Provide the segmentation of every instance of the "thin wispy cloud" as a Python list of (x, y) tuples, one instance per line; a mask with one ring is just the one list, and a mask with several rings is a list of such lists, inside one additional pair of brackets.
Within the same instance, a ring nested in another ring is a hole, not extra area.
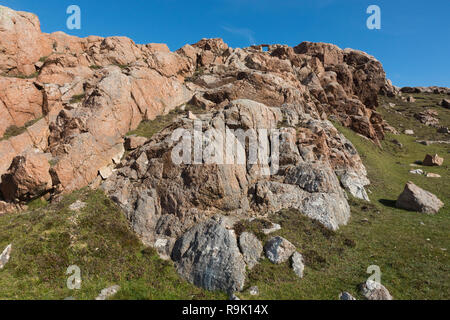
[(254, 45), (257, 43), (256, 42), (253, 31), (247, 28), (239, 28), (224, 26), (221, 28), (228, 32), (238, 35), (247, 39), (250, 45)]

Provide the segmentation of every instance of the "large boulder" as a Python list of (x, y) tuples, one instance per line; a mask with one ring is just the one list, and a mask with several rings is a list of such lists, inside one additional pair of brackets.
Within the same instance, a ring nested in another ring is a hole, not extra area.
[(226, 223), (223, 218), (216, 218), (197, 225), (188, 231), (180, 238), (175, 243), (172, 253), (172, 258), (175, 262), (178, 273), (185, 279), (198, 286), (208, 290), (218, 290), (230, 292), (241, 291), (243, 288), (245, 280), (245, 262), (239, 250), (236, 237), (233, 231), (226, 228)]
[(403, 192), (401, 193), (396, 202), (396, 207), (412, 211), (427, 213), (437, 213), (444, 204), (444, 203), (433, 194), (420, 188), (412, 182), (408, 182), (405, 187)]
[(40, 196), (48, 192), (52, 187), (52, 179), (49, 172), (50, 168), (49, 159), (48, 155), (42, 153), (37, 150), (33, 149), (20, 156), (15, 157), (7, 173), (3, 175), (0, 189), (4, 197), (8, 201), (14, 201), (19, 200), (26, 201)]

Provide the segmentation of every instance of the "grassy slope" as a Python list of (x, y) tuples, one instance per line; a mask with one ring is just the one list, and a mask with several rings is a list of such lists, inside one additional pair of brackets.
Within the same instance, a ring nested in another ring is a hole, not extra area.
[[(381, 149), (345, 128), (338, 128), (355, 144), (368, 170), (371, 181), (371, 204), (351, 199), (352, 215), (350, 223), (334, 234), (294, 211), (286, 210), (274, 215), (271, 219), (284, 227), (277, 233), (291, 240), (305, 257), (307, 266), (304, 279), (297, 279), (288, 264), (274, 265), (265, 260), (249, 272), (246, 286), (259, 285), (261, 299), (336, 299), (340, 291), (346, 290), (359, 297), (356, 287), (367, 278), (366, 269), (372, 263), (381, 267), (382, 281), (396, 299), (450, 299), (449, 258), (449, 242), (448, 231), (450, 226), (449, 211), (450, 194), (446, 183), (449, 177), (448, 164), (426, 170), (443, 175), (440, 180), (409, 174), (409, 164), (422, 159), (426, 153), (438, 153), (446, 157), (449, 147), (445, 145), (424, 146), (414, 142), (415, 138), (403, 135), (394, 136), (405, 146), (402, 150), (389, 141), (395, 137), (388, 135)], [(106, 285), (119, 284), (122, 288), (115, 299), (217, 299), (226, 298), (223, 294), (206, 292), (190, 285), (177, 276), (171, 263), (160, 260), (152, 250), (143, 247), (129, 229), (125, 219), (116, 206), (101, 193), (85, 189), (67, 196), (58, 204), (33, 203), (28, 212), (10, 215), (0, 216), (0, 250), (12, 241), (14, 250), (10, 261), (0, 273), (0, 299), (60, 299), (71, 296), (81, 299), (93, 299)], [(436, 194), (447, 204), (437, 215), (427, 215), (395, 209), (392, 205), (408, 179)], [(380, 107), (380, 111), (390, 124), (398, 128), (403, 123), (405, 129), (414, 129), (420, 138), (445, 139), (437, 134), (435, 129), (422, 126), (416, 119), (409, 119)], [(174, 112), (155, 121), (145, 122), (133, 133), (149, 137), (181, 112)], [(82, 290), (67, 290), (65, 270), (74, 263), (82, 269)], [(67, 207), (77, 199), (85, 200), (88, 204), (74, 221), (74, 214)], [(439, 96), (426, 96), (427, 100), (418, 100), (416, 104), (408, 104), (408, 110), (421, 110), (421, 104), (435, 103)], [(450, 126), (450, 111), (438, 107), (442, 125)], [(245, 291), (239, 296), (249, 299), (253, 298)], [(407, 105), (396, 101), (398, 111)], [(257, 230), (258, 225), (247, 225), (242, 227)]]
[[(12, 242), (13, 250), (10, 261), (0, 273), (0, 299), (63, 299), (70, 296), (80, 299), (93, 299), (98, 295), (101, 289), (114, 284), (120, 285), (122, 289), (115, 298), (120, 299), (204, 299), (225, 298), (223, 294), (207, 292), (199, 289), (180, 279), (176, 273), (171, 262), (162, 261), (152, 249), (143, 247), (128, 227), (125, 217), (116, 206), (99, 191), (85, 189), (66, 196), (60, 203), (40, 206), (34, 204), (35, 209), (19, 214), (0, 216), (0, 249)], [(65, 286), (68, 277), (65, 273), (69, 265), (77, 265), (81, 268), (82, 286), (80, 290), (70, 290)], [(87, 206), (77, 214), (67, 208), (77, 199), (86, 200)]]
[[(414, 142), (417, 138), (404, 135), (388, 135), (382, 145), (382, 150), (348, 129), (337, 126), (349, 138), (358, 150), (367, 169), (371, 183), (371, 204), (351, 199), (352, 216), (349, 224), (335, 233), (324, 231), (321, 227), (305, 218), (300, 218), (298, 213), (293, 211), (285, 211), (272, 217), (273, 221), (281, 223), (283, 229), (276, 233), (292, 241), (306, 257), (305, 277), (301, 280), (297, 279), (287, 263), (282, 265), (273, 265), (266, 260), (250, 272), (246, 286), (259, 285), (261, 299), (336, 299), (341, 291), (347, 290), (359, 298), (357, 286), (371, 275), (365, 273), (369, 265), (378, 265), (382, 273), (381, 281), (396, 299), (450, 299), (450, 260), (448, 251), (450, 246), (450, 191), (448, 184), (450, 173), (448, 163), (449, 145), (435, 145), (425, 146)], [(427, 215), (393, 208), (394, 202), (408, 180), (435, 194), (446, 204), (437, 215)], [(420, 139), (445, 139), (444, 135), (436, 134), (436, 129), (421, 125), (417, 120), (400, 115), (380, 107), (380, 111), (390, 124), (400, 129), (399, 124), (404, 124), (404, 129), (414, 129)], [(422, 105), (434, 105), (439, 114), (441, 125), (450, 126), (450, 111), (435, 105), (442, 97), (434, 95), (414, 95), (418, 102), (412, 105), (396, 101), (398, 110), (407, 109), (413, 113), (423, 109)], [(426, 153), (437, 153), (446, 158), (443, 167), (423, 168), (427, 171), (439, 174), (443, 177), (439, 179), (409, 174), (410, 164), (418, 160), (423, 160)], [(389, 141), (395, 138), (404, 145), (403, 150)], [(240, 297), (252, 299), (245, 291)]]

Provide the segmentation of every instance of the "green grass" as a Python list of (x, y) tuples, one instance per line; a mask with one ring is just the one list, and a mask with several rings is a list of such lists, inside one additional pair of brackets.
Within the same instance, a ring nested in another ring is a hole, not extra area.
[(131, 131), (126, 134), (129, 135), (135, 135), (150, 138), (157, 133), (169, 125), (179, 116), (185, 114), (189, 111), (195, 114), (205, 113), (206, 111), (198, 107), (191, 105), (187, 104), (184, 111), (178, 107), (172, 110), (167, 114), (158, 116), (153, 120), (146, 120), (142, 121), (136, 129)]
[(397, 105), (388, 108), (380, 107), (378, 110), (385, 120), (387, 118), (388, 123), (396, 128), (401, 133), (403, 133), (405, 129), (414, 129), (414, 137), (420, 140), (424, 139), (433, 140), (448, 140), (449, 138), (447, 134), (443, 133), (438, 133), (436, 129), (422, 124), (416, 119), (414, 118), (414, 114), (430, 109), (437, 111), (440, 125), (448, 127), (450, 126), (450, 112), (446, 109), (438, 105), (444, 98), (448, 98), (448, 95), (428, 94), (408, 94), (416, 99), (416, 103), (411, 103), (405, 102), (399, 99), (383, 97), (380, 97), (380, 105), (385, 105), (389, 103), (393, 103)]
[(16, 125), (12, 125), (7, 128), (3, 135), (4, 136), (0, 138), (0, 141), (5, 140), (6, 140), (12, 137), (17, 136), (25, 132), (27, 128), (28, 128), (43, 118), (42, 115), (41, 117), (28, 121), (25, 125), (21, 127), (17, 127)]
[[(79, 299), (94, 299), (103, 288), (115, 284), (121, 285), (121, 289), (115, 299), (225, 299), (225, 294), (209, 292), (197, 288), (183, 280), (177, 275), (171, 262), (161, 260), (153, 249), (144, 247), (129, 228), (123, 213), (101, 192), (84, 189), (64, 197), (59, 203), (49, 204), (41, 203), (33, 205), (33, 209), (26, 212), (0, 216), (0, 249), (11, 243), (13, 249), (10, 260), (0, 272), (0, 299), (63, 299), (70, 296)], [(66, 269), (72, 265), (80, 266), (82, 282), (80, 290), (69, 290), (66, 285), (67, 280)], [(77, 199), (87, 202), (87, 206), (78, 213), (72, 212), (67, 207)]]
[(37, 71), (33, 73), (28, 75), (22, 74), (12, 74), (2, 73), (1, 76), (6, 77), (14, 78), (25, 79), (32, 79), (36, 78), (39, 74), (39, 72)]
[(83, 94), (80, 94), (72, 96), (69, 102), (70, 104), (71, 102), (71, 104), (80, 102), (84, 99), (86, 94), (85, 93), (81, 93)]

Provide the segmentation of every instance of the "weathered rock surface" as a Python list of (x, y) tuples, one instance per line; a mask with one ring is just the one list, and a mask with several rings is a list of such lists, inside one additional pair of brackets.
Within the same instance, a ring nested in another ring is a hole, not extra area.
[(147, 140), (147, 138), (133, 135), (125, 138), (125, 145), (124, 145), (126, 150), (133, 150), (143, 145), (144, 145)]
[(249, 269), (251, 269), (258, 263), (263, 251), (263, 247), (262, 244), (254, 234), (247, 232), (243, 232), (239, 237), (239, 246), (243, 255), (245, 261)]
[(172, 253), (172, 258), (175, 262), (178, 273), (184, 278), (198, 286), (210, 290), (220, 290), (229, 292), (240, 291), (243, 289), (245, 278), (245, 262), (239, 250), (236, 237), (233, 231), (226, 228), (226, 223), (223, 218), (215, 218), (195, 226), (178, 239), (174, 246)]
[(372, 280), (368, 280), (360, 286), (361, 293), (369, 300), (393, 300), (393, 298), (390, 294), (389, 292), (382, 284)]
[(12, 249), (12, 245), (10, 243), (3, 251), (0, 255), (0, 270), (3, 269), (7, 262), (9, 261)]
[[(294, 245), (284, 238), (279, 236), (271, 238), (264, 246), (264, 250), (267, 257), (272, 263), (279, 264), (284, 262), (288, 260), (294, 253), (296, 249)], [(301, 260), (299, 256), (295, 257), (297, 263)]]
[(412, 211), (427, 213), (433, 214), (438, 212), (440, 208), (445, 204), (433, 194), (420, 188), (413, 183), (412, 182), (408, 182), (405, 187), (403, 192), (398, 198), (396, 202), (396, 207)]

